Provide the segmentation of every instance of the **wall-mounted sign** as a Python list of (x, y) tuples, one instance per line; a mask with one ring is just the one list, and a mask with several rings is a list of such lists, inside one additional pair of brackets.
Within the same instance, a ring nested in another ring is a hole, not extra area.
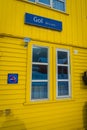
[(18, 83), (18, 74), (8, 74), (8, 84), (14, 84)]
[(33, 25), (46, 28), (55, 30), (62, 31), (62, 22), (60, 21), (55, 20), (43, 17), (31, 14), (27, 13), (25, 13), (25, 24)]

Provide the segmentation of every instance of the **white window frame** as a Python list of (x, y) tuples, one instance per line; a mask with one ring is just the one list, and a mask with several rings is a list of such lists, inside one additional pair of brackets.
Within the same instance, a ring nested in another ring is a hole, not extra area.
[[(70, 98), (71, 94), (70, 81), (70, 54), (69, 50), (63, 49), (58, 49), (57, 47), (56, 52), (56, 97), (57, 99), (64, 98)], [(60, 96), (58, 94), (58, 81), (67, 81), (69, 86), (68, 85), (69, 94), (68, 95)], [(58, 51), (67, 52), (68, 56), (68, 64), (58, 64), (57, 60), (58, 61), (57, 53)], [(58, 79), (58, 66), (64, 66), (68, 67), (68, 79)]]
[[(45, 101), (43, 100), (49, 100), (49, 94), (50, 90), (49, 83), (50, 85), (49, 80), (49, 47), (45, 46), (42, 46), (35, 44), (33, 45), (32, 46), (32, 61), (33, 59), (33, 47), (35, 46), (43, 48), (47, 48), (48, 50), (48, 63), (44, 63), (36, 62), (32, 62), (32, 66), (35, 65), (47, 65), (48, 67), (47, 66), (48, 70), (47, 72), (48, 76), (48, 80), (32, 80), (32, 70), (31, 73), (31, 82), (30, 93), (31, 91), (30, 96), (30, 100), (33, 101), (43, 101), (41, 100)], [(47, 86), (48, 89), (47, 98), (36, 99), (32, 99), (32, 82), (47, 82), (48, 85)], [(32, 69), (32, 68), (31, 67), (31, 69)]]
[[(50, 0), (50, 4), (49, 5), (42, 2), (39, 2), (39, 0), (35, 0), (35, 3), (38, 3), (49, 7), (55, 10), (61, 11), (62, 12), (66, 12), (66, 0), (57, 0), (64, 3), (65, 10), (63, 10), (57, 9), (53, 7), (53, 0)], [(33, 2), (33, 1), (28, 0), (28, 1)]]

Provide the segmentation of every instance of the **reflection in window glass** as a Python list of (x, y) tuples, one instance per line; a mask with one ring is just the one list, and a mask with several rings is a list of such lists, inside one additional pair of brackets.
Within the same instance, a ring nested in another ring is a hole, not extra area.
[(68, 79), (68, 67), (64, 66), (58, 66), (58, 79)]
[(68, 64), (68, 57), (67, 52), (59, 51), (57, 53), (58, 60), (57, 61), (58, 64)]
[(46, 63), (48, 62), (48, 53), (47, 48), (45, 48), (34, 46), (33, 49), (33, 62), (37, 62)]
[(65, 2), (64, 2), (57, 0), (53, 0), (53, 8), (63, 11), (65, 11)]
[(39, 2), (49, 5), (50, 5), (50, 0), (39, 0)]
[(48, 86), (47, 82), (32, 82), (32, 97), (33, 101), (35, 99), (44, 99), (48, 98), (48, 87), (46, 86)]
[(69, 72), (69, 51), (60, 49), (58, 49), (57, 52), (57, 98), (58, 96), (61, 97), (65, 97), (70, 96), (70, 86), (68, 85), (70, 85), (69, 81), (70, 83), (70, 79), (69, 75), (70, 77)]
[(33, 56), (32, 61), (32, 86), (31, 91), (32, 89), (31, 93), (32, 91), (31, 95), (31, 99), (33, 100), (37, 99), (35, 100), (40, 99), (44, 99), (48, 98), (48, 48), (36, 46), (33, 46), (33, 50), (32, 52)]
[(47, 65), (33, 65), (32, 68), (32, 79), (35, 80), (44, 79), (45, 81), (48, 77), (47, 70)]
[(58, 84), (58, 96), (64, 96), (69, 95), (69, 89), (68, 82), (63, 82), (59, 81)]

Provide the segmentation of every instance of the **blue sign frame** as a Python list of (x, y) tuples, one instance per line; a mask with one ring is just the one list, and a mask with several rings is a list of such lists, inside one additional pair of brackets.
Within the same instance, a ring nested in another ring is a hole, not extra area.
[(60, 31), (62, 31), (62, 22), (60, 21), (55, 20), (43, 17), (35, 15), (29, 13), (25, 13), (25, 24), (27, 24), (41, 27), (50, 29)]
[(8, 74), (8, 84), (17, 84), (18, 82), (18, 74)]

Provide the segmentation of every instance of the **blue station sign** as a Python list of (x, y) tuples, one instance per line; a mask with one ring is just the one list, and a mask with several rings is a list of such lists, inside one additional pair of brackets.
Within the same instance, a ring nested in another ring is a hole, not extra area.
[(29, 13), (25, 13), (25, 24), (27, 24), (41, 27), (55, 30), (60, 31), (62, 31), (62, 22), (60, 21), (55, 20), (43, 17), (35, 15)]

